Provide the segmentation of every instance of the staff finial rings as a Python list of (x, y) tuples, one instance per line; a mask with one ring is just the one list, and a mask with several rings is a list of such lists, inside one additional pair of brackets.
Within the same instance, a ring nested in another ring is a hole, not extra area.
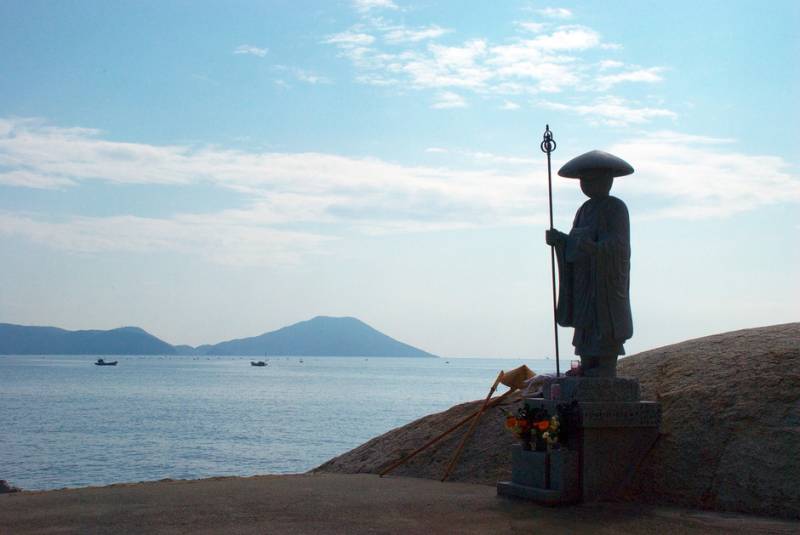
[(556, 150), (557, 145), (553, 137), (548, 125), (546, 125), (546, 129), (543, 136), (543, 140), (540, 145), (541, 151), (549, 154), (555, 150)]

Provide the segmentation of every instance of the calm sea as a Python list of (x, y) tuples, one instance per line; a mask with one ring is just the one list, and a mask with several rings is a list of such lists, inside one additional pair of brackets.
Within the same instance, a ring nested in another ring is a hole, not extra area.
[(230, 475), (301, 473), (380, 434), (432, 412), (441, 411), (457, 403), (484, 397), (498, 372), (524, 363), (539, 373), (554, 371), (554, 360), (356, 358), (270, 358), (266, 368), (251, 367), (249, 357), (183, 357), (121, 356), (117, 367), (93, 366), (94, 357), (66, 356), (0, 356), (0, 478), (26, 489), (46, 489), (172, 478), (177, 479)]

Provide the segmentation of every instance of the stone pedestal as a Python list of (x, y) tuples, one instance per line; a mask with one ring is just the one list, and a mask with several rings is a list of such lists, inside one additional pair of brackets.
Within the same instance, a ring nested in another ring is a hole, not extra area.
[[(518, 445), (512, 452), (512, 481), (497, 483), (498, 494), (523, 498), (551, 505), (600, 500), (615, 497), (629, 480), (658, 435), (661, 414), (659, 403), (640, 401), (638, 381), (634, 379), (614, 378), (571, 378), (563, 377), (544, 389), (545, 398), (525, 398), (524, 403), (530, 407), (546, 409), (550, 415), (556, 415), (560, 406), (563, 414), (562, 428), (565, 436), (560, 449), (551, 453), (523, 451)], [(558, 390), (560, 394), (557, 399), (546, 399)]]

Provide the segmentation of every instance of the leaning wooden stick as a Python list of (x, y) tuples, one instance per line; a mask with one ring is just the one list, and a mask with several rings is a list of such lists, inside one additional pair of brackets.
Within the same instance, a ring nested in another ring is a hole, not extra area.
[[(398, 460), (381, 472), (378, 476), (382, 477), (408, 461), (415, 456), (443, 439), (451, 433), (473, 419), (482, 409), (479, 410), (462, 419), (450, 428), (406, 456)], [(499, 404), (517, 389), (512, 389), (491, 401), (487, 408), (493, 407)]]
[(449, 476), (456, 464), (465, 445), (467, 440), (474, 430), (480, 418), (485, 411), (493, 394), (502, 380), (504, 374), (503, 370), (498, 374), (497, 378), (491, 387), (482, 407), (475, 415), (470, 426), (464, 436), (448, 466), (446, 471), (441, 480), (441, 481), (445, 481)]

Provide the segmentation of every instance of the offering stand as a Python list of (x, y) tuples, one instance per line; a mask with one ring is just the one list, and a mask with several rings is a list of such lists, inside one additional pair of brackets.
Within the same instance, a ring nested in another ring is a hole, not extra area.
[(542, 398), (524, 398), (523, 402), (529, 410), (543, 409), (549, 414), (558, 416), (562, 424), (561, 438), (557, 446), (546, 451), (526, 451), (522, 445), (512, 446), (512, 476), (510, 481), (498, 482), (497, 489), (498, 495), (522, 498), (549, 505), (565, 504), (614, 498), (622, 490), (658, 437), (661, 414), (659, 403), (640, 400), (639, 385), (636, 379), (617, 378), (562, 377), (545, 386)]

